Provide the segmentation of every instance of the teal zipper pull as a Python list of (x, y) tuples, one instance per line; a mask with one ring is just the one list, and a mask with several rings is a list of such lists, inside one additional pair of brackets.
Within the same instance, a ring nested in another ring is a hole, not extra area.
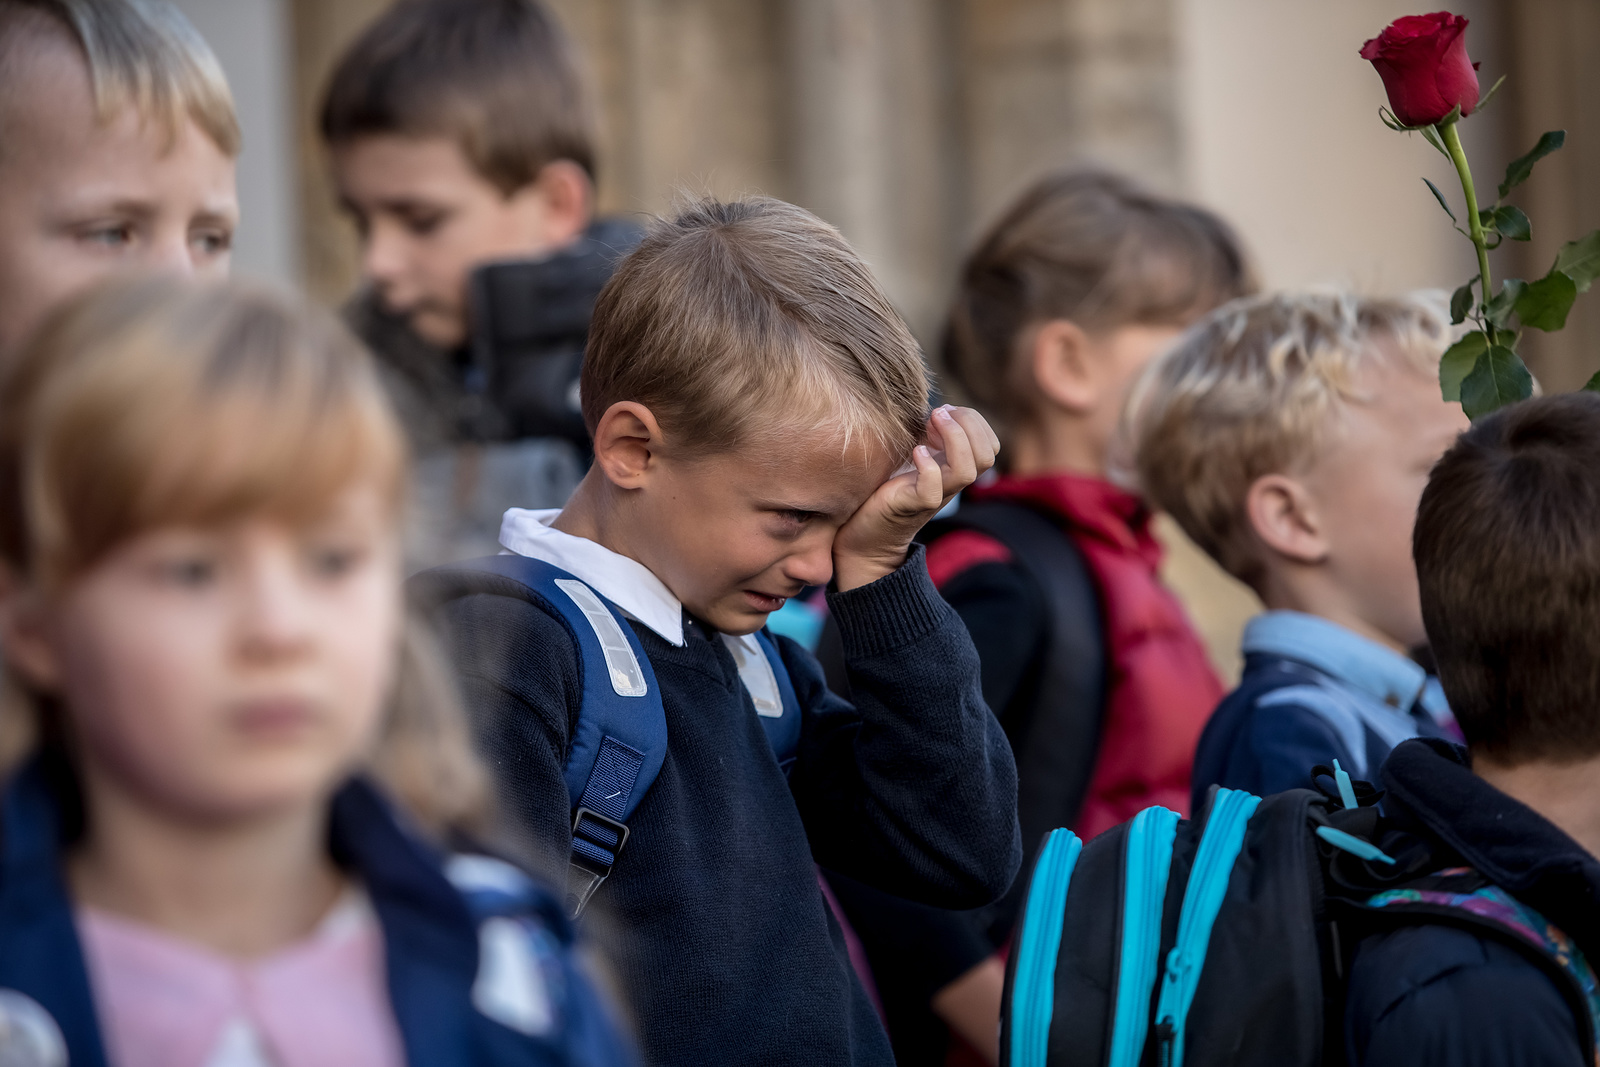
[(1321, 826), (1315, 832), (1319, 838), (1333, 846), (1365, 860), (1379, 862), (1389, 865), (1396, 865), (1396, 860), (1389, 856), (1376, 846), (1352, 835), (1329, 826)]
[(1359, 807), (1350, 776), (1341, 766), (1339, 761), (1336, 757), (1333, 761), (1334, 776), (1342, 804), (1346, 809), (1353, 810)]

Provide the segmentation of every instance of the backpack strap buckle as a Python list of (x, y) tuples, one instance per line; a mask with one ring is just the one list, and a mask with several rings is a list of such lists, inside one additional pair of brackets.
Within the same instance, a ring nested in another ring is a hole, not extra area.
[(569, 917), (576, 921), (592, 896), (609, 875), (629, 836), (629, 829), (624, 823), (601, 814), (587, 807), (580, 806), (574, 813), (572, 831), (572, 846), (565, 903)]

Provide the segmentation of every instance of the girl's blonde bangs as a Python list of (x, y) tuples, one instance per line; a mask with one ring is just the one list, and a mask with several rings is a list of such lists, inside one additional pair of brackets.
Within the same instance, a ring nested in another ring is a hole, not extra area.
[(0, 449), (0, 463), (13, 459), (27, 529), (10, 531), (0, 549), (46, 584), (70, 579), (126, 539), (158, 526), (213, 526), (264, 512), (296, 523), (313, 521), (329, 511), (342, 493), (361, 480), (377, 485), (398, 515), (404, 483), (404, 445), (364, 351), (336, 325), (265, 293), (146, 281), (120, 284), (74, 304), (47, 326), (19, 363), (0, 415), (26, 439)]

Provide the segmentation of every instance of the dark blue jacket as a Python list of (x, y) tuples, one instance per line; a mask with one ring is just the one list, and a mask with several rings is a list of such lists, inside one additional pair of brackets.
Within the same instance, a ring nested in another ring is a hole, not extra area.
[[(1596, 1049), (1582, 1047), (1580, 1020), (1558, 981), (1522, 949), (1492, 935), (1439, 923), (1409, 925), (1365, 939), (1353, 954), (1345, 1024), (1350, 1067), (1577, 1067), (1596, 1063)], [(1600, 862), (1550, 822), (1471, 773), (1466, 750), (1440, 740), (1418, 740), (1397, 746), (1382, 771), (1385, 813), (1409, 830), (1430, 839), (1441, 853), (1475, 869), (1566, 933), (1592, 963), (1600, 962)]]
[[(899, 570), (869, 585), (829, 596), (849, 670), (854, 706), (829, 691), (816, 660), (792, 639), (776, 639), (802, 710), (802, 732), (792, 772), (782, 772), (729, 650), (713, 629), (686, 615), (682, 647), (633, 622), (661, 692), (670, 744), (660, 774), (630, 820), (627, 846), (583, 917), (606, 943), (637, 1016), (645, 1056), (652, 1064), (893, 1064), (889, 1041), (851, 966), (845, 943), (817, 885), (816, 863), (905, 897), (948, 908), (982, 907), (1006, 891), (1020, 862), (1015, 771), (1008, 742), (981, 695), (978, 659), (963, 622), (935, 591), (918, 548)], [(450, 601), (443, 610), (483, 749), (529, 839), (556, 872), (565, 870), (571, 838), (569, 797), (562, 770), (584, 694), (579, 659), (564, 622), (526, 601), (479, 594)]]
[(1394, 745), (1415, 736), (1446, 736), (1435, 716), (1449, 717), (1442, 701), (1431, 711), (1429, 678), (1424, 669), (1402, 655), (1324, 619), (1299, 612), (1269, 611), (1252, 619), (1243, 634), (1244, 670), (1238, 687), (1224, 698), (1208, 722), (1197, 746), (1192, 776), (1192, 811), (1202, 810), (1211, 785), (1217, 785), (1265, 796), (1293, 788), (1309, 787), (1312, 768), (1338, 761), (1355, 779), (1372, 779)]
[[(463, 866), (467, 875), (498, 869), (499, 874), (462, 891), (448, 880), (440, 857), (405, 830), (372, 787), (357, 778), (344, 785), (332, 803), (329, 846), (335, 859), (361, 881), (382, 928), (391, 1003), (409, 1064), (419, 1067), (625, 1067), (635, 1061), (592, 985), (575, 966), (571, 930), (554, 898), (535, 888), (506, 864), (474, 856)], [(62, 870), (58, 806), (39, 763), (20, 772), (6, 788), (0, 823), (0, 987), (19, 992), (47, 1010), (64, 1035), (71, 1067), (107, 1067), (91, 987)], [(479, 945), (497, 915), (523, 924), (536, 973), (516, 976), (543, 988), (549, 999), (520, 1017), (526, 1033), (491, 1019), (474, 1007), (475, 984), (480, 980)]]

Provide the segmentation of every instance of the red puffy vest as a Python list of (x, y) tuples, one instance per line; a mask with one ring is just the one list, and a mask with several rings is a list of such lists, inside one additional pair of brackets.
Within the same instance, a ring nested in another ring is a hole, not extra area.
[[(1040, 508), (1057, 517), (1082, 554), (1099, 588), (1107, 648), (1107, 693), (1098, 754), (1085, 801), (1073, 829), (1086, 840), (1156, 803), (1187, 815), (1193, 755), (1201, 730), (1225, 692), (1178, 600), (1158, 579), (1161, 548), (1149, 530), (1151, 514), (1140, 499), (1104, 480), (1062, 473), (1024, 478), (1008, 477), (966, 491), (968, 500), (1013, 500)], [(959, 529), (935, 541), (928, 551), (928, 565), (935, 582), (940, 585), (977, 563), (1009, 560), (1008, 549), (980, 532)]]

